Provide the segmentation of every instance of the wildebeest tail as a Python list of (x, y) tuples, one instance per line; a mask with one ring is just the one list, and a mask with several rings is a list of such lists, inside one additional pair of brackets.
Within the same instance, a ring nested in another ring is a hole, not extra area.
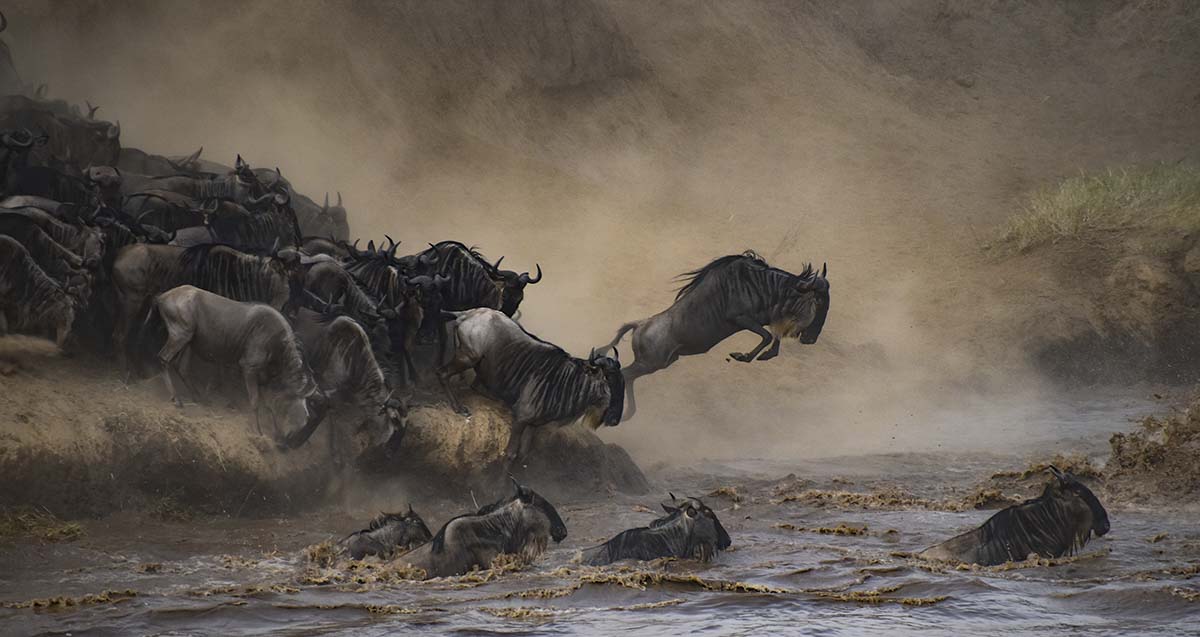
[(606, 353), (611, 349), (615, 350), (616, 347), (625, 334), (634, 329), (639, 325), (640, 321), (634, 321), (621, 325), (614, 338), (608, 344), (596, 349), (596, 355), (602, 355)]

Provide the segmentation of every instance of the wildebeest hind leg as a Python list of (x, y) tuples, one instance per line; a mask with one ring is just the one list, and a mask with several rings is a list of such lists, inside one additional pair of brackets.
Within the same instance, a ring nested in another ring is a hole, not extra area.
[(635, 361), (621, 370), (624, 378), (627, 408), (622, 420), (629, 420), (636, 412), (636, 402), (634, 396), (634, 381), (641, 376), (651, 374), (654, 370), (649, 368), (641, 364), (638, 360)]
[(254, 414), (255, 423), (257, 434), (263, 435), (261, 424), (259, 405), (259, 389), (257, 375), (257, 370), (254, 368), (243, 368), (243, 376), (249, 399), (249, 405)]
[(168, 337), (167, 342), (159, 352), (158, 357), (163, 367), (164, 381), (173, 401), (177, 407), (183, 407), (182, 402), (179, 398), (172, 379), (172, 373), (179, 374), (175, 368), (176, 362), (181, 352), (188, 347), (192, 334), (168, 324)]

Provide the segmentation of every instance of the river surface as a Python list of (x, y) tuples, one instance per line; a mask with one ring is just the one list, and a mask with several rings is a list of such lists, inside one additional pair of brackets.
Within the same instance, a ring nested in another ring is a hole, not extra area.
[[(375, 511), (330, 509), (283, 519), (209, 518), (170, 522), (137, 513), (84, 521), (85, 535), (78, 541), (46, 545), (23, 542), (0, 546), (0, 631), (5, 634), (186, 635), (374, 635), (420, 633), (511, 635), (595, 634), (830, 635), (1200, 635), (1200, 534), (1194, 508), (1165, 510), (1108, 502), (1112, 532), (1090, 542), (1076, 558), (1011, 568), (958, 568), (924, 562), (908, 555), (982, 522), (994, 512), (952, 507), (996, 471), (1020, 469), (1055, 452), (1079, 453), (1103, 460), (1109, 434), (1129, 427), (1127, 418), (1156, 408), (1129, 400), (1041, 409), (1039, 426), (1021, 429), (1052, 433), (1025, 435), (1004, 454), (950, 432), (918, 452), (898, 443), (896, 453), (838, 456), (790, 462), (758, 459), (703, 461), (692, 467), (650, 467), (655, 492), (644, 496), (610, 495), (555, 503), (570, 531), (567, 539), (524, 570), (428, 581), (355, 581), (351, 573), (322, 584), (305, 557), (304, 548), (359, 528)], [(704, 496), (726, 486), (737, 492), (705, 497), (732, 535), (734, 547), (709, 564), (685, 561), (586, 568), (573, 563), (578, 550), (652, 519), (667, 491)], [(869, 498), (864, 502), (785, 497), (808, 492), (905, 493), (920, 502), (907, 507)], [(473, 508), (469, 498), (413, 503), (433, 530), (453, 514)], [(73, 598), (74, 605), (30, 609), (28, 601), (56, 597)], [(862, 531), (853, 535), (829, 534), (838, 527)], [(407, 502), (398, 492), (394, 509)]]

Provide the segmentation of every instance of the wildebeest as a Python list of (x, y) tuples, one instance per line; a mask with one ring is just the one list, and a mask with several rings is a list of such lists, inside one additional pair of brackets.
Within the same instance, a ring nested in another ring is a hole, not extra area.
[(679, 501), (671, 494), (671, 503), (661, 504), (667, 515), (654, 520), (648, 526), (625, 530), (601, 545), (583, 551), (583, 563), (591, 565), (604, 565), (625, 559), (648, 560), (669, 557), (690, 559), (694, 558), (704, 562), (711, 561), (719, 551), (727, 549), (731, 544), (731, 539), (713, 511), (699, 499), (689, 497)]
[(69, 336), (75, 316), (75, 307), (66, 289), (48, 275), (40, 268), (21, 244), (11, 237), (0, 235), (0, 335), (6, 334), (9, 330), (20, 331), (51, 328), (55, 331), (55, 339), (60, 348)]
[(6, 235), (15, 239), (23, 245), (37, 264), (48, 274), (63, 282), (76, 273), (82, 267), (83, 261), (81, 257), (60, 244), (44, 232), (38, 224), (26, 216), (13, 214), (0, 214), (0, 235)]
[(40, 100), (20, 95), (8, 95), (0, 98), (0, 128), (20, 128), (41, 131), (49, 138), (45, 150), (34, 150), (46, 157), (55, 156), (71, 162), (78, 166), (95, 165), (115, 166), (119, 160), (121, 127), (119, 121), (115, 124), (100, 120), (88, 119), (54, 102)]
[(232, 300), (265, 303), (278, 310), (290, 310), (290, 301), (298, 302), (301, 288), (300, 282), (299, 255), (295, 250), (280, 250), (276, 256), (258, 256), (246, 254), (228, 246), (209, 244), (186, 248), (164, 245), (135, 244), (124, 248), (118, 253), (113, 265), (111, 275), (116, 305), (113, 342), (118, 355), (124, 359), (126, 341), (133, 322), (143, 315), (151, 299), (160, 293), (180, 285), (191, 285), (225, 296)]
[(812, 344), (817, 341), (827, 317), (830, 303), (829, 285), (824, 266), (819, 274), (808, 265), (798, 276), (772, 266), (751, 250), (742, 254), (720, 257), (702, 268), (680, 275), (688, 281), (678, 292), (674, 303), (667, 309), (651, 317), (622, 325), (611, 342), (598, 349), (600, 353), (615, 349), (623, 336), (633, 330), (632, 344), (635, 360), (623, 369), (628, 392), (629, 418), (637, 411), (632, 384), (638, 378), (668, 367), (680, 357), (705, 353), (729, 336), (744, 330), (752, 331), (763, 340), (749, 353), (730, 353), (731, 358), (743, 362), (770, 360), (779, 353), (781, 337), (798, 337), (803, 344)]
[(1074, 554), (1086, 544), (1093, 533), (1098, 537), (1106, 534), (1110, 529), (1107, 512), (1096, 496), (1072, 475), (1050, 466), (1053, 477), (1039, 497), (1006, 508), (996, 513), (980, 526), (932, 547), (919, 554), (922, 558), (970, 563), (990, 566), (1012, 561), (1023, 561), (1033, 554), (1048, 559)]
[(370, 522), (367, 528), (351, 534), (339, 541), (339, 549), (352, 559), (360, 560), (369, 555), (373, 555), (385, 559), (389, 558), (398, 552), (410, 550), (431, 540), (432, 534), (420, 516), (415, 512), (410, 504), (406, 513), (382, 513)]
[(515, 554), (529, 560), (536, 559), (544, 552), (550, 540), (561, 542), (567, 535), (567, 528), (553, 506), (535, 491), (512, 480), (516, 491), (512, 496), (481, 508), (476, 513), (463, 515), (453, 518), (442, 527), (430, 542), (402, 556), (397, 560), (424, 570), (427, 578), (460, 575), (477, 568), (489, 568), (496, 556), (503, 554)]
[(516, 313), (523, 299), (525, 285), (538, 283), (542, 277), (540, 265), (537, 266), (537, 277), (531, 277), (528, 272), (519, 273), (498, 268), (504, 257), (500, 257), (495, 264), (491, 264), (475, 249), (456, 241), (442, 241), (417, 256), (420, 263), (421, 257), (431, 253), (437, 256), (436, 263), (430, 267), (421, 269), (418, 274), (440, 274), (449, 278), (449, 283), (444, 292), (444, 310), (459, 311), (483, 307), (500, 310), (510, 317)]
[[(393, 452), (398, 449), (405, 432), (405, 409), (399, 398), (393, 398), (387, 387), (384, 375), (372, 350), (367, 334), (361, 325), (350, 317), (319, 313), (300, 308), (293, 322), (293, 329), (301, 345), (305, 360), (312, 370), (324, 399), (304, 427), (287, 435), (284, 443), (290, 447), (298, 447), (309, 439), (331, 406), (344, 406), (356, 408), (364, 419), (362, 424), (387, 452)], [(336, 435), (334, 427), (329, 424), (331, 448)]]
[(7, 208), (0, 210), (0, 215), (20, 215), (29, 219), (39, 226), (47, 235), (66, 248), (79, 255), (88, 269), (95, 269), (100, 265), (103, 257), (103, 235), (97, 228), (80, 224), (67, 223), (41, 209), (29, 207)]
[(492, 394), (507, 404), (513, 411), (512, 431), (505, 456), (510, 463), (527, 451), (534, 427), (553, 422), (566, 424), (582, 416), (590, 427), (619, 425), (622, 411), (624, 383), (618, 361), (594, 354), (586, 360), (575, 358), (560, 348), (528, 333), (521, 326), (498, 310), (480, 308), (446, 315), (454, 318), (446, 323), (446, 329), (455, 337), (449, 340), (454, 349), (453, 357), (437, 373), (452, 405), (462, 414), (466, 411), (450, 389), (448, 379), (471, 368), (475, 370), (477, 380)]
[(273, 414), (282, 413), (289, 429), (301, 427), (308, 419), (307, 399), (315, 393), (317, 386), (303, 360), (298, 340), (284, 316), (273, 308), (264, 304), (238, 302), (190, 285), (183, 285), (158, 295), (152, 304), (142, 329), (147, 330), (159, 319), (166, 327), (167, 341), (157, 355), (163, 367), (164, 380), (173, 402), (182, 407), (173, 376), (188, 384), (189, 357), (193, 355), (220, 366), (237, 366), (241, 371), (258, 432), (263, 433), (259, 418), (260, 394), (264, 397)]

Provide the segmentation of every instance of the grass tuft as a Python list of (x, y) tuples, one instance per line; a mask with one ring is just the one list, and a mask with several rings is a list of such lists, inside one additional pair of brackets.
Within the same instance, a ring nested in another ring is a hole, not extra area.
[(1034, 192), (1025, 203), (1022, 211), (1007, 223), (994, 247), (1005, 247), (1021, 251), (1040, 245), (1078, 237), (1089, 232), (1144, 228), (1189, 232), (1200, 229), (1200, 164), (1176, 163), (1126, 168), (1076, 176)]

